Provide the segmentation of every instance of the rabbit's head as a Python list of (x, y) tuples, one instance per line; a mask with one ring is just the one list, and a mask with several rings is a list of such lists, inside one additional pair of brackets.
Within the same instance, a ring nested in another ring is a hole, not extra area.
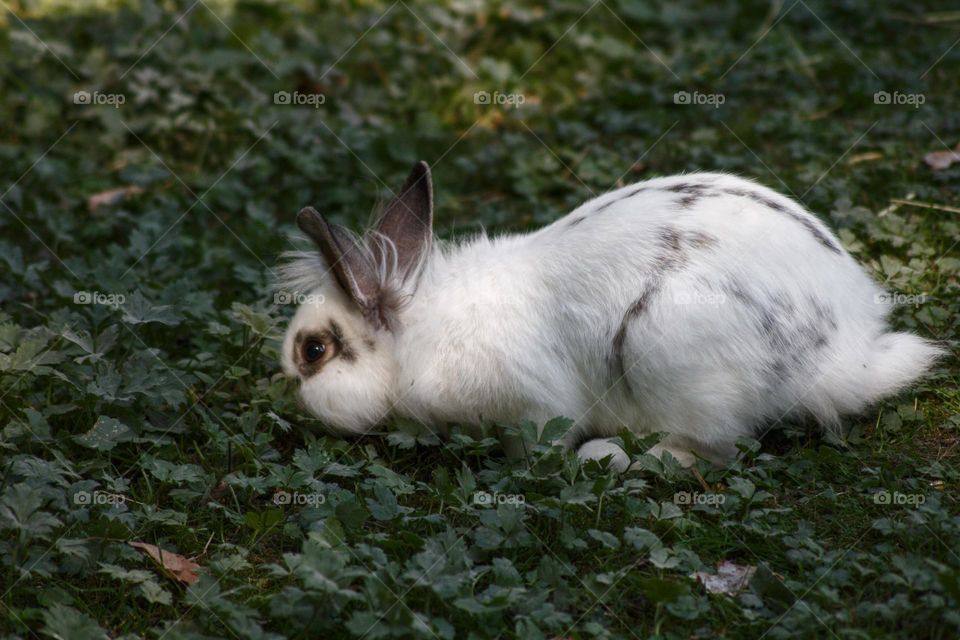
[(415, 166), (398, 194), (383, 210), (373, 228), (360, 237), (329, 221), (311, 207), (304, 208), (297, 217), (298, 226), (316, 243), (319, 253), (294, 255), (294, 259), (282, 267), (281, 288), (298, 293), (301, 303), (287, 329), (282, 348), (282, 366), (287, 375), (300, 380), (299, 396), (308, 410), (333, 429), (355, 435), (369, 431), (390, 413), (396, 398), (397, 363), (394, 346), (395, 333), (400, 327), (399, 312), (412, 294), (431, 249), (433, 200), (430, 170), (422, 161)]

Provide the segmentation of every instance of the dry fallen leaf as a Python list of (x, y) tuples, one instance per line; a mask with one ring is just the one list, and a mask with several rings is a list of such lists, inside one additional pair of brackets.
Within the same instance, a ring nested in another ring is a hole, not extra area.
[(128, 542), (129, 545), (144, 552), (164, 567), (174, 579), (190, 585), (200, 581), (196, 570), (201, 569), (200, 565), (180, 555), (161, 549), (155, 545), (139, 542)]
[(874, 161), (883, 159), (884, 157), (883, 153), (875, 151), (871, 151), (858, 154), (854, 154), (848, 159), (847, 164), (852, 166), (864, 162)]
[(955, 162), (960, 162), (960, 144), (954, 150), (938, 151), (929, 153), (924, 156), (924, 160), (928, 166), (935, 170), (940, 170), (948, 168)]
[(704, 585), (707, 592), (712, 593), (723, 593), (729, 595), (734, 595), (745, 588), (756, 571), (756, 566), (741, 566), (728, 561), (723, 561), (717, 565), (716, 575), (704, 572), (694, 572), (691, 576)]
[(88, 208), (91, 213), (95, 212), (98, 208), (104, 205), (115, 204), (134, 194), (141, 193), (143, 189), (134, 185), (112, 189), (95, 194), (89, 197), (87, 201)]
[(219, 502), (223, 498), (229, 495), (230, 491), (230, 486), (225, 481), (221, 480), (218, 484), (209, 491), (208, 496), (210, 500)]

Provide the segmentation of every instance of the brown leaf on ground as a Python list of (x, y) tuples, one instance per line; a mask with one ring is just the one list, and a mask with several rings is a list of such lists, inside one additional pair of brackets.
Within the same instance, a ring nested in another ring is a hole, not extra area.
[(134, 185), (122, 187), (108, 190), (89, 196), (87, 201), (88, 209), (91, 213), (96, 212), (101, 206), (119, 203), (131, 195), (141, 193), (143, 189)]
[(883, 153), (875, 151), (853, 154), (846, 163), (851, 166), (865, 162), (869, 162), (883, 159), (884, 157)]
[(162, 549), (154, 545), (141, 542), (128, 542), (129, 545), (147, 554), (165, 569), (173, 579), (191, 585), (199, 581), (197, 571), (201, 566), (185, 557)]
[(928, 166), (935, 170), (942, 170), (948, 168), (955, 162), (960, 162), (960, 143), (954, 150), (937, 151), (929, 153), (924, 156), (924, 160)]
[(756, 566), (743, 566), (727, 561), (723, 561), (717, 565), (717, 572), (713, 574), (704, 572), (694, 572), (691, 576), (701, 583), (709, 593), (723, 593), (729, 595), (734, 595), (745, 588), (756, 571)]
[(225, 481), (221, 480), (218, 484), (211, 488), (208, 494), (209, 500), (219, 502), (224, 498), (228, 497), (230, 493), (230, 486)]

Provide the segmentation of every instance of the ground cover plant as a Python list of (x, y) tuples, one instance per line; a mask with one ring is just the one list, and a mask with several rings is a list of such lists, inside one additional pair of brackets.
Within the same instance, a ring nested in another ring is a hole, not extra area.
[[(344, 2), (5, 2), (0, 17), (0, 608), (0, 636), (7, 638), (668, 638), (710, 637), (953, 638), (960, 634), (960, 567), (958, 335), (960, 243), (960, 14), (936, 2), (581, 2), (364, 1)], [(347, 440), (321, 435), (278, 370), (278, 339), (297, 298), (270, 288), (280, 252), (309, 245), (293, 238), (295, 211), (308, 204), (357, 229), (419, 158), (433, 166), (439, 236), (536, 229), (595, 194), (644, 178), (692, 170), (721, 170), (754, 177), (816, 211), (899, 302), (893, 325), (943, 342), (950, 353), (923, 384), (847, 422), (844, 438), (823, 437), (800, 424), (778, 424), (760, 439), (741, 442), (742, 456), (731, 467), (685, 469), (641, 454), (655, 439), (622, 438), (644, 470), (622, 476), (548, 444), (569, 422), (500, 426), (526, 442), (522, 459), (507, 459), (495, 438), (474, 439), (456, 428), (444, 439), (408, 421), (386, 425), (387, 436)]]

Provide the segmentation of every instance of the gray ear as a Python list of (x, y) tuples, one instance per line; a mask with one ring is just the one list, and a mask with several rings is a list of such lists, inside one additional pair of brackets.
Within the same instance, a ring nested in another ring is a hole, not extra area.
[(366, 317), (373, 318), (379, 316), (376, 307), (380, 291), (375, 269), (352, 235), (340, 226), (330, 223), (312, 207), (304, 207), (297, 216), (297, 224), (317, 245), (344, 291), (358, 304)]
[(409, 276), (412, 268), (419, 263), (422, 256), (429, 251), (432, 243), (433, 199), (432, 178), (427, 162), (421, 161), (414, 165), (399, 193), (385, 208), (378, 219), (375, 229), (393, 242), (397, 251), (398, 268), (403, 277)]

